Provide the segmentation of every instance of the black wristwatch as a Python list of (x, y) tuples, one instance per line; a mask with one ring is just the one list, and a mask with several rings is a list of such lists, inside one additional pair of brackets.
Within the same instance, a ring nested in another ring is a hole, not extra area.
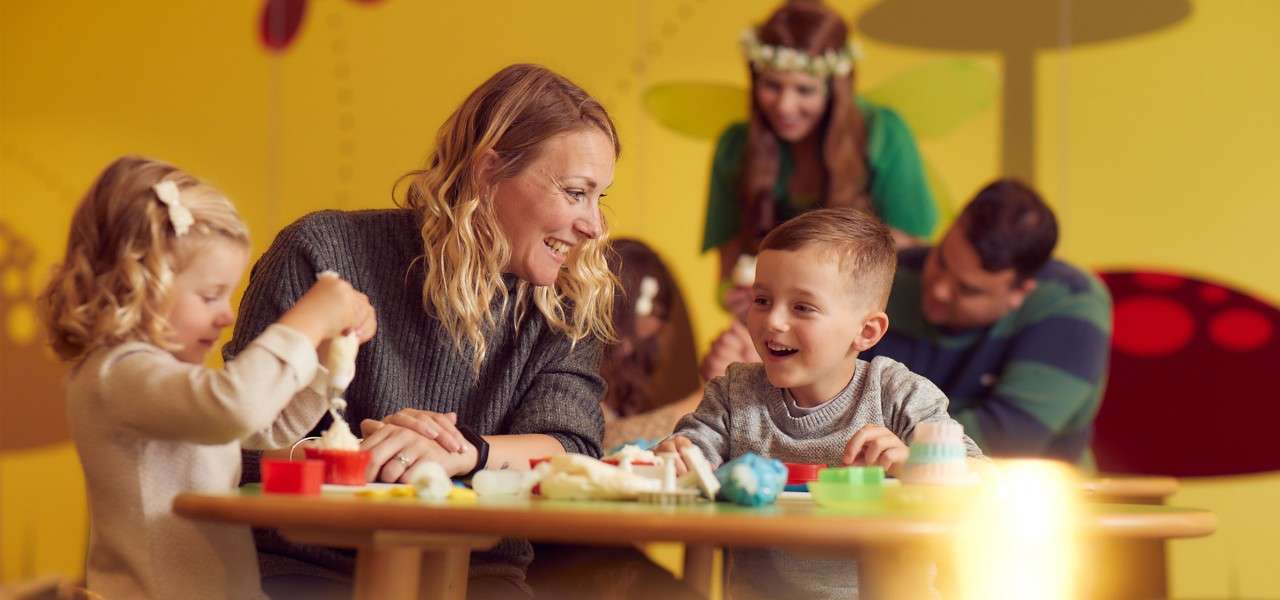
[(485, 468), (488, 458), (490, 446), (488, 442), (470, 428), (464, 425), (457, 425), (457, 428), (464, 438), (476, 448), (477, 452), (477, 457), (475, 467), (469, 472), (462, 476), (464, 478), (470, 478), (477, 472)]

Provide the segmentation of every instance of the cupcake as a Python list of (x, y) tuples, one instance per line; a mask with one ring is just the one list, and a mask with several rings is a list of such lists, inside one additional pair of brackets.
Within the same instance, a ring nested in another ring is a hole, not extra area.
[(900, 478), (904, 483), (913, 484), (948, 485), (968, 484), (973, 482), (973, 475), (969, 472), (966, 460), (966, 450), (963, 438), (963, 428), (959, 423), (943, 421), (919, 423), (916, 427), (912, 439), (908, 461), (902, 470)]
[(324, 481), (329, 484), (362, 486), (367, 482), (366, 470), (371, 457), (369, 451), (360, 449), (359, 439), (354, 436), (344, 420), (335, 419), (331, 427), (322, 434), (320, 448), (307, 447), (305, 453), (307, 458), (324, 461)]

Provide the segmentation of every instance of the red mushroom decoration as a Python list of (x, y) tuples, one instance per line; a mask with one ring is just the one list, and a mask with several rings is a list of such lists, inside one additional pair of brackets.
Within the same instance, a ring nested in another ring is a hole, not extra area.
[(1114, 299), (1114, 326), (1109, 381), (1096, 423), (1093, 448), (1101, 471), (1189, 476), (1209, 476), (1243, 474), (1280, 469), (1280, 452), (1276, 452), (1271, 429), (1280, 422), (1280, 390), (1271, 378), (1272, 369), (1280, 368), (1280, 309), (1261, 299), (1220, 284), (1173, 273), (1118, 271), (1100, 273)]

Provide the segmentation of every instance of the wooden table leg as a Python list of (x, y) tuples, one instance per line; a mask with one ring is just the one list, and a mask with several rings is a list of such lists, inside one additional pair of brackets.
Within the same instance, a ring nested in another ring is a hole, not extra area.
[(436, 534), (388, 531), (355, 531), (281, 530), (287, 538), (304, 543), (353, 548), (357, 551), (354, 579), (355, 585), (354, 596), (356, 600), (379, 600), (424, 599), (461, 600), (466, 597), (470, 550), (492, 548), (500, 538), (489, 536)]
[(1165, 552), (1166, 540), (1135, 539), (1118, 540), (1098, 540), (1087, 547), (1083, 572), (1091, 574), (1083, 588), (1084, 596), (1090, 600), (1141, 600), (1163, 598), (1167, 596), (1167, 569)]
[[(1087, 570), (1102, 574), (1085, 587), (1087, 596), (1093, 600), (1163, 598), (1167, 596), (1168, 579), (1167, 566), (1167, 540), (1112, 540), (1099, 542), (1086, 558)], [(1097, 495), (1091, 498), (1099, 502), (1131, 504), (1164, 505), (1164, 497)]]
[(702, 598), (709, 598), (711, 594), (714, 560), (716, 548), (713, 546), (693, 544), (686, 544), (684, 550), (683, 574), (682, 582)]
[(933, 564), (927, 554), (915, 549), (888, 547), (868, 548), (857, 556), (858, 584), (858, 599), (863, 600), (909, 600), (934, 598), (930, 586)]
[(418, 599), (464, 600), (466, 596), (470, 549), (464, 547), (460, 549), (423, 550), (421, 558), (421, 570), (418, 586)]
[(421, 597), (429, 597), (420, 595), (420, 566), (423, 561), (422, 551), (416, 548), (381, 548), (370, 546), (359, 546), (357, 550), (354, 578), (354, 600), (411, 600)]

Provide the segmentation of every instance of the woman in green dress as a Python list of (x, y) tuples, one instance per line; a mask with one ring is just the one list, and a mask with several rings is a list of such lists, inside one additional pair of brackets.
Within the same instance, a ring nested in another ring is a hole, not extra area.
[(764, 24), (743, 34), (742, 45), (751, 73), (751, 110), (747, 121), (730, 125), (719, 137), (713, 160), (703, 250), (720, 250), (721, 298), (728, 310), (740, 315), (749, 303), (750, 261), (739, 262), (741, 257), (754, 255), (757, 244), (772, 227), (808, 209), (823, 206), (855, 206), (874, 212), (891, 227), (901, 247), (930, 236), (937, 222), (937, 210), (926, 181), (914, 138), (903, 119), (891, 110), (854, 96), (854, 51), (849, 41), (848, 27), (839, 14), (817, 1), (792, 0), (775, 11)]

